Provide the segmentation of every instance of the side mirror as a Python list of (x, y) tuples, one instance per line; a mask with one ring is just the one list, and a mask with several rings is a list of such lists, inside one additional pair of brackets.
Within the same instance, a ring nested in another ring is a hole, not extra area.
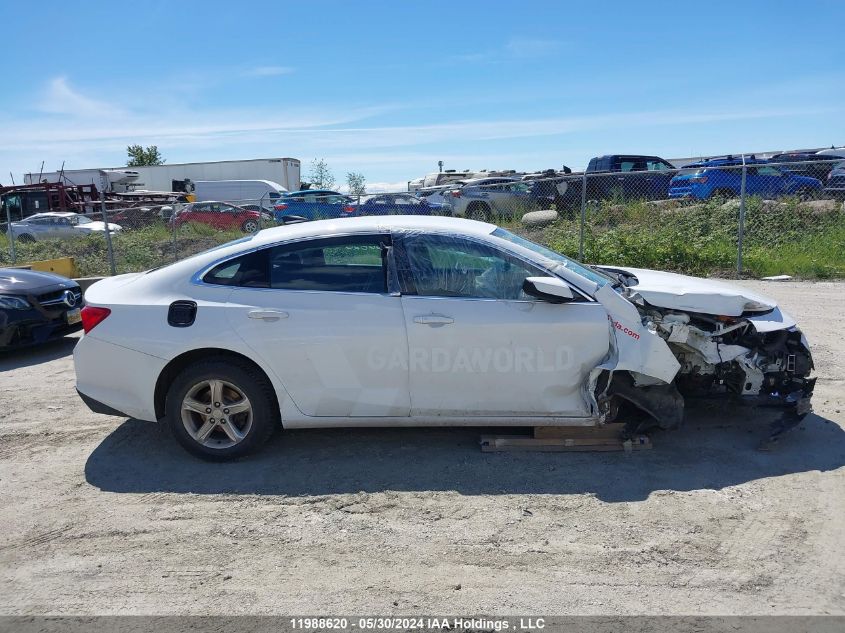
[(574, 299), (574, 294), (568, 284), (562, 280), (556, 277), (529, 277), (524, 280), (522, 289), (525, 294), (553, 303), (560, 303)]

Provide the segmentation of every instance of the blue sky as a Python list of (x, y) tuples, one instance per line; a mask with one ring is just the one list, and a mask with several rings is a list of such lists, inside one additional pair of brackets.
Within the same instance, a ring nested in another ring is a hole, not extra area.
[(74, 2), (3, 2), (0, 11), (4, 32), (0, 97), (0, 183), (38, 169), (95, 167), (124, 165), (127, 143), (157, 144), (169, 163), (292, 155), (302, 160), (304, 177), (312, 157), (325, 158), (341, 182), (348, 171), (361, 171), (370, 183), (401, 183), (434, 170), (439, 159), (449, 168), (534, 170), (566, 164), (580, 169), (592, 155), (629, 151), (674, 157), (845, 144), (845, 1), (629, 2), (398, 2), (257, 2), (148, 0), (142, 3)]

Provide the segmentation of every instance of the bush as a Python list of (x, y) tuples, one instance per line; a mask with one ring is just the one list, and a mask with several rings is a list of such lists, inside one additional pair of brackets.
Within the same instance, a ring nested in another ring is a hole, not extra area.
[[(133, 230), (125, 230), (112, 236), (112, 241), (117, 272), (121, 273), (142, 271), (175, 261), (243, 236), (240, 231), (220, 231), (204, 225), (187, 225), (173, 232), (167, 226), (159, 224)], [(27, 243), (15, 242), (18, 263), (73, 256), (81, 277), (109, 275), (110, 271), (106, 241), (103, 235), (89, 235), (75, 239), (49, 240)], [(4, 234), (0, 238), (0, 266), (11, 265), (8, 238)]]
[[(624, 203), (610, 201), (588, 209), (584, 238), (584, 258), (586, 262), (662, 269), (697, 275), (736, 275), (739, 216), (739, 201), (718, 201), (688, 206), (659, 205), (644, 202)], [(827, 278), (845, 275), (845, 216), (840, 205), (803, 203), (794, 198), (775, 202), (750, 197), (747, 202), (743, 243), (743, 270), (753, 276), (788, 274), (808, 278)], [(580, 221), (560, 220), (551, 226), (536, 231), (514, 226), (515, 231), (570, 256), (577, 256), (580, 236)]]

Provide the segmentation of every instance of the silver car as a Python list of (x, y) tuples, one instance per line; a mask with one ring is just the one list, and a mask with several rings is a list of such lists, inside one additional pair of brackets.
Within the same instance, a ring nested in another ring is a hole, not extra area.
[(519, 217), (525, 212), (539, 208), (536, 199), (531, 196), (531, 187), (517, 178), (501, 177), (486, 177), (456, 182), (441, 194), (451, 207), (455, 216), (484, 221), (492, 221), (498, 218), (507, 218)]
[[(12, 235), (21, 242), (41, 241), (47, 239), (64, 239), (78, 237), (91, 234), (101, 234), (105, 232), (105, 223), (101, 221), (96, 221), (87, 216), (71, 212), (48, 212), (33, 215), (11, 224)], [(122, 228), (119, 224), (108, 223), (110, 232), (119, 232)]]

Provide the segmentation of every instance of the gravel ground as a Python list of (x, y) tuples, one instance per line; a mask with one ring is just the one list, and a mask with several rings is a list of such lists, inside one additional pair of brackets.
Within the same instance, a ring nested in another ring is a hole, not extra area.
[(262, 454), (242, 463), (215, 465), (191, 459), (156, 425), (90, 413), (75, 394), (71, 354), (74, 337), (35, 351), (0, 356), (0, 525), (0, 614), (462, 613), (629, 614), (845, 614), (845, 413), (845, 342), (833, 316), (845, 314), (845, 283), (746, 283), (777, 298), (799, 320), (813, 346), (819, 376), (813, 414), (770, 453), (755, 450), (766, 429), (766, 419), (743, 410), (693, 410), (683, 430), (654, 434), (654, 450), (629, 454), (482, 454), (477, 446), (479, 431), (470, 429), (382, 429), (301, 431), (279, 434)]

